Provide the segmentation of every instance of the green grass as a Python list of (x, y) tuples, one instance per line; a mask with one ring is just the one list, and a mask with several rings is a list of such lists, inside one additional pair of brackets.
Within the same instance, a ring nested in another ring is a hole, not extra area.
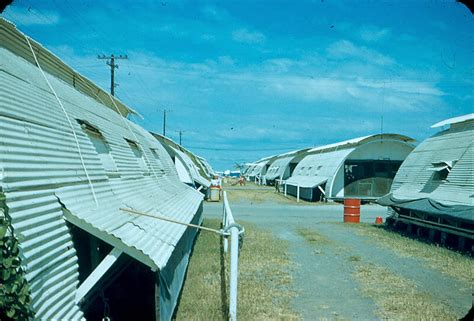
[(334, 242), (325, 236), (317, 232), (313, 229), (307, 228), (297, 228), (297, 233), (301, 236), (309, 243), (316, 246), (323, 246), (328, 245), (334, 243)]
[[(435, 295), (418, 289), (414, 282), (402, 277), (382, 266), (365, 261), (359, 255), (351, 255), (347, 246), (325, 236), (310, 228), (301, 228), (296, 231), (301, 236), (320, 253), (321, 249), (330, 248), (340, 254), (347, 255), (346, 260), (353, 268), (353, 278), (359, 284), (358, 288), (364, 296), (374, 301), (377, 307), (375, 313), (380, 319), (389, 320), (455, 320), (458, 315), (449, 307), (436, 299)], [(393, 250), (392, 238), (404, 243), (395, 243), (395, 247), (401, 250), (404, 245), (413, 256), (424, 249), (425, 244), (419, 242), (411, 244), (410, 240), (402, 240), (402, 237), (389, 234), (384, 230), (367, 225), (354, 225), (349, 228), (355, 228), (359, 233), (371, 236), (370, 240), (376, 239), (379, 243), (383, 241)], [(443, 255), (449, 255), (442, 250)]]
[(399, 233), (385, 229), (381, 227), (376, 227), (369, 224), (360, 224), (351, 226), (357, 230), (357, 234), (370, 238), (370, 243), (391, 250), (401, 257), (410, 257), (420, 259), (428, 266), (469, 285), (474, 284), (474, 259), (470, 257), (446, 248), (440, 247), (434, 244), (425, 243), (399, 234)]
[(415, 283), (397, 275), (385, 268), (371, 263), (357, 262), (354, 277), (359, 284), (360, 289), (364, 296), (371, 298), (377, 305), (376, 315), (380, 318), (386, 320), (456, 320), (458, 317), (454, 311), (445, 305), (435, 300), (432, 294), (418, 289)]
[[(317, 206), (326, 205), (329, 203), (317, 202), (311, 202), (300, 199), (300, 202), (296, 202), (296, 197), (289, 195), (285, 196), (283, 192), (284, 187), (282, 186), (280, 187), (281, 193), (276, 192), (276, 191), (272, 186), (268, 186), (256, 185), (252, 183), (248, 183), (247, 186), (229, 186), (233, 189), (226, 189), (226, 187), (230, 185), (224, 185), (224, 190), (226, 190), (230, 202), (239, 202), (243, 201), (257, 204), (266, 202), (275, 203), (296, 205), (305, 206), (311, 205), (312, 206)], [(251, 187), (250, 189), (247, 187)]]
[[(245, 222), (238, 222), (245, 226), (246, 232), (239, 261), (238, 308), (237, 317), (241, 320), (295, 320), (299, 319), (298, 315), (290, 309), (289, 304), (293, 294), (289, 287), (291, 282), (290, 271), (291, 267), (287, 252), (287, 245), (284, 241), (274, 238), (271, 234)], [(228, 303), (227, 295), (228, 287), (228, 272), (230, 257), (226, 255), (223, 263), (221, 259), (221, 250), (219, 236), (213, 233), (201, 232), (194, 249), (189, 266), (186, 280), (175, 320), (227, 320), (226, 314)], [(219, 228), (219, 219), (208, 219), (204, 221), (204, 226), (215, 228)], [(227, 268), (223, 271), (221, 267), (221, 263)]]

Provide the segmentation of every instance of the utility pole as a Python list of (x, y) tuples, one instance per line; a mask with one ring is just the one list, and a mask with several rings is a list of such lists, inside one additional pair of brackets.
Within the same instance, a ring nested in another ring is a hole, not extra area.
[(180, 130), (178, 131), (179, 135), (179, 145), (183, 146), (182, 145), (182, 134), (186, 131)]
[(165, 138), (166, 134), (166, 109), (164, 109), (163, 112), (163, 135)]
[(123, 55), (115, 56), (113, 54), (109, 56), (101, 55), (103, 56), (98, 55), (98, 59), (107, 59), (106, 64), (110, 66), (111, 70), (111, 78), (110, 91), (112, 96), (114, 96), (114, 89), (116, 86), (114, 79), (115, 75), (115, 69), (118, 69), (118, 64), (115, 64), (115, 59), (128, 59), (128, 55), (122, 56)]

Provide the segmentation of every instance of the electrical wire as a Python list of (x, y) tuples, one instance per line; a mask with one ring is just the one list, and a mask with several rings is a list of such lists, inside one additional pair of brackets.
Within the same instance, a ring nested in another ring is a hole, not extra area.
[(36, 64), (47, 84), (50, 89), (55, 97), (68, 122), (72, 132), (77, 148), (81, 163), (88, 181), (91, 192), (95, 202), (96, 206), (98, 206), (98, 201), (94, 189), (92, 182), (87, 170), (78, 139), (77, 135), (75, 131), (71, 120), (68, 114), (56, 92), (43, 71), (40, 65), (33, 48), (27, 36), (23, 34), (31, 51)]

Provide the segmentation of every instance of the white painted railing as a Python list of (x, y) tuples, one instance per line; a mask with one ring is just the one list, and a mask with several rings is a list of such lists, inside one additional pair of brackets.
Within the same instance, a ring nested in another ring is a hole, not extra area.
[(230, 236), (231, 247), (230, 252), (231, 259), (230, 264), (229, 309), (229, 320), (233, 321), (237, 321), (237, 294), (238, 268), (239, 246), (239, 242), (244, 232), (244, 228), (235, 222), (229, 204), (225, 190), (223, 193), (223, 208), (222, 223), (224, 232), (223, 241), (224, 253), (228, 253), (228, 237)]

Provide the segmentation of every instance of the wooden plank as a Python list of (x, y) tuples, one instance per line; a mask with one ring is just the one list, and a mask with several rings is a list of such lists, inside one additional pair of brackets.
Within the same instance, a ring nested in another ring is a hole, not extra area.
[(87, 278), (79, 287), (76, 292), (75, 300), (77, 304), (91, 291), (98, 282), (112, 266), (117, 260), (123, 252), (121, 249), (113, 248), (111, 252), (106, 256), (94, 270)]

